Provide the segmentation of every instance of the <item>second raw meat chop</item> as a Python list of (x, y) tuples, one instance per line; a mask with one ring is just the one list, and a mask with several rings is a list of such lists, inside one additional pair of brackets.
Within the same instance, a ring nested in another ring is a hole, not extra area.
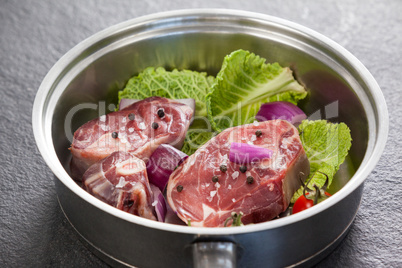
[[(265, 222), (274, 218), (287, 209), (293, 194), (301, 185), (301, 180), (305, 180), (309, 173), (309, 163), (301, 143), (297, 129), (287, 121), (281, 120), (272, 120), (227, 129), (205, 144), (179, 166), (170, 177), (167, 189), (167, 198), (170, 206), (185, 223), (191, 222), (191, 226), (210, 227), (217, 227), (224, 226), (227, 219), (232, 216), (232, 212), (243, 213), (242, 224)], [(230, 146), (233, 142), (250, 144), (272, 150), (272, 157), (260, 161), (243, 164), (232, 163), (229, 159)]]

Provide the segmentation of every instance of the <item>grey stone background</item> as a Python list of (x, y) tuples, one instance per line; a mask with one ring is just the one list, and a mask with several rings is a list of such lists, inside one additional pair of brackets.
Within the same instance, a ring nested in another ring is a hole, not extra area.
[(57, 60), (77, 43), (104, 28), (129, 19), (156, 12), (186, 8), (227, 8), (254, 11), (287, 19), (313, 29), (336, 41), (356, 56), (369, 70), (377, 80), (384, 93), (390, 114), (390, 132), (386, 149), (378, 165), (366, 181), (362, 203), (354, 223), (347, 237), (336, 250), (320, 263), (316, 267), (402, 267), (401, 255), (402, 251), (402, 189), (401, 185), (402, 159), (401, 149), (402, 111), (402, 1), (392, 0), (349, 1), (345, 0), (313, 1), (256, 0), (238, 1), (213, 0), (193, 1), (166, 0), (134, 1), (28, 1), (14, 1), (0, 0), (0, 178), (0, 267), (108, 267), (82, 245), (74, 231), (64, 217), (58, 205), (51, 172), (42, 159), (36, 147), (32, 132), (31, 119), (32, 104), (39, 85), (48, 71)]

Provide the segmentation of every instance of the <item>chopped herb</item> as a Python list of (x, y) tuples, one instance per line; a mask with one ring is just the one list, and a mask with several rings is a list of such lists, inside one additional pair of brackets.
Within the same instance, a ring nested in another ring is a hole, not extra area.
[(161, 118), (165, 116), (164, 109), (160, 108), (159, 110), (158, 108), (157, 115)]
[(240, 166), (239, 169), (242, 173), (245, 173), (247, 170), (247, 166)]
[(246, 179), (248, 184), (252, 184), (254, 182), (254, 178), (252, 176), (248, 176)]
[(187, 225), (190, 226), (191, 226), (191, 219), (188, 219), (188, 221)]
[(129, 120), (134, 120), (135, 119), (135, 115), (132, 113), (131, 112), (128, 116)]
[(213, 176), (212, 179), (213, 182), (215, 183), (219, 181), (219, 180), (218, 176)]
[(221, 173), (222, 172), (226, 172), (227, 170), (227, 166), (225, 165), (221, 165), (220, 168)]
[(159, 127), (158, 123), (154, 122), (153, 121), (152, 125), (151, 125), (153, 129), (157, 129)]
[(111, 134), (112, 138), (116, 139), (118, 137), (118, 133), (116, 132), (114, 132)]
[(224, 223), (224, 227), (227, 227), (230, 220), (232, 220), (232, 222), (231, 226), (241, 226), (244, 224), (241, 222), (241, 218), (244, 214), (242, 212), (236, 213), (237, 212), (232, 212), (230, 217), (227, 218)]
[(261, 130), (257, 130), (255, 133), (256, 136), (259, 137), (262, 135), (262, 131)]
[(182, 185), (178, 185), (177, 187), (177, 191), (180, 192), (183, 190), (183, 186)]

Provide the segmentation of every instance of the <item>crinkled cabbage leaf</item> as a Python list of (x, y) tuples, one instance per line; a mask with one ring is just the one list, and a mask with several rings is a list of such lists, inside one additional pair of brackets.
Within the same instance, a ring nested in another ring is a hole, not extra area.
[(119, 92), (119, 101), (124, 98), (141, 100), (153, 96), (158, 96), (173, 99), (178, 99), (193, 98), (196, 102), (196, 107), (195, 116), (206, 116), (206, 107), (205, 100), (206, 96), (209, 91), (214, 80), (214, 76), (209, 76), (204, 72), (199, 72), (187, 70), (180, 70), (167, 71), (162, 67), (155, 68), (153, 67), (149, 67), (136, 76), (132, 77), (128, 82), (125, 88)]
[[(330, 185), (336, 172), (344, 161), (351, 146), (352, 137), (351, 139), (350, 130), (345, 123), (331, 123), (326, 120), (303, 120), (299, 127), (300, 138), (310, 164), (310, 174), (306, 181), (310, 180), (308, 187), (314, 190), (313, 185), (315, 184), (319, 187), (323, 186), (326, 180), (326, 176), (321, 173), (325, 173), (328, 177)], [(303, 193), (302, 187), (293, 195), (291, 202), (294, 203)]]
[(211, 90), (206, 98), (208, 113), (208, 117), (214, 129), (219, 132), (229, 127), (251, 123), (255, 120), (255, 116), (263, 103), (275, 101), (286, 101), (295, 104), (301, 99), (305, 98), (307, 94), (306, 89), (296, 81), (290, 69), (281, 67), (278, 63), (266, 64), (265, 59), (247, 51), (243, 50), (238, 50), (225, 57), (222, 67), (216, 78)]

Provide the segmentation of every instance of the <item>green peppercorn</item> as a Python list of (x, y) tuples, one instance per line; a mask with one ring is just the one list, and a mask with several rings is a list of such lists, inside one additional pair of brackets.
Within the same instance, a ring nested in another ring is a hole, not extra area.
[(131, 112), (128, 116), (129, 121), (130, 120), (134, 120), (135, 119), (135, 115), (132, 113)]

